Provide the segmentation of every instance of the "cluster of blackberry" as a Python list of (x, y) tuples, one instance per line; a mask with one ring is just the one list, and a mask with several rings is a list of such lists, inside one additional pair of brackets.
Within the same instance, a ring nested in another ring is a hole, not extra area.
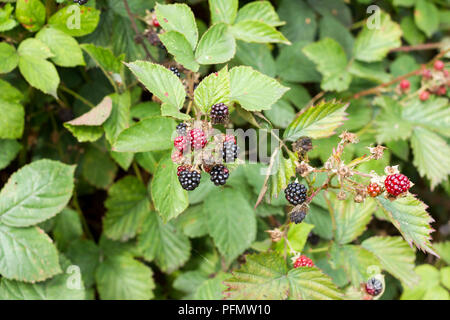
[(213, 105), (210, 112), (210, 116), (213, 124), (223, 124), (227, 122), (228, 121), (229, 111), (228, 106), (227, 106), (223, 103), (220, 103)]
[(181, 77), (181, 73), (179, 72), (178, 68), (174, 67), (170, 67), (170, 71), (171, 71), (179, 78)]
[[(181, 185), (185, 190), (194, 190), (200, 183), (201, 174), (199, 173), (203, 170), (210, 174), (210, 179), (216, 186), (225, 185), (227, 180), (229, 177), (229, 170), (224, 164), (217, 164), (211, 165), (205, 163), (193, 169), (191, 166), (179, 165), (177, 174)], [(208, 143), (207, 137), (202, 128), (191, 128), (188, 124), (183, 122), (176, 125), (177, 136), (174, 141), (175, 152), (172, 156), (172, 160), (177, 163), (185, 163), (184, 157), (187, 156), (189, 151), (194, 150), (202, 150)], [(232, 162), (238, 157), (238, 149), (235, 137), (230, 135), (225, 135), (223, 139), (222, 154), (223, 158), (229, 160), (226, 162)]]

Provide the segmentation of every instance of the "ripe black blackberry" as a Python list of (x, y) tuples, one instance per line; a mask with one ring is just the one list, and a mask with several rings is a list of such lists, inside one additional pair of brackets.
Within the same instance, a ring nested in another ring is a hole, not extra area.
[(216, 165), (210, 170), (211, 181), (217, 186), (221, 185), (225, 185), (227, 178), (228, 180), (229, 174), (229, 169), (222, 165)]
[(233, 162), (237, 159), (239, 150), (239, 148), (235, 143), (234, 141), (227, 141), (223, 143), (223, 149), (222, 151), (223, 159), (226, 163)]
[(229, 112), (228, 106), (227, 106), (223, 103), (219, 103), (214, 105), (213, 105), (211, 109), (210, 114), (211, 119), (214, 124), (222, 124), (226, 122), (228, 120)]
[(89, 1), (87, 0), (73, 0), (74, 3), (78, 3), (79, 5), (83, 5), (87, 3)]
[(174, 67), (170, 67), (170, 69), (176, 76), (180, 78), (181, 76), (180, 72), (179, 72), (178, 68)]
[(366, 291), (369, 295), (373, 296), (377, 296), (382, 292), (383, 286), (382, 282), (378, 279), (374, 277), (371, 277), (367, 282), (365, 286)]
[(187, 134), (187, 124), (183, 122), (181, 123), (180, 123), (176, 126), (176, 130), (179, 135), (186, 136)]
[(303, 203), (306, 199), (307, 194), (307, 190), (305, 186), (296, 182), (294, 182), (289, 184), (285, 190), (285, 196), (287, 201), (293, 205), (297, 205)]
[(306, 215), (306, 211), (302, 209), (298, 210), (296, 210), (291, 212), (290, 215), (290, 221), (296, 224), (298, 224), (302, 222), (305, 219)]
[(186, 169), (180, 172), (179, 173), (178, 178), (181, 185), (183, 189), (190, 191), (195, 189), (199, 186), (201, 177), (200, 173), (194, 170), (193, 170)]

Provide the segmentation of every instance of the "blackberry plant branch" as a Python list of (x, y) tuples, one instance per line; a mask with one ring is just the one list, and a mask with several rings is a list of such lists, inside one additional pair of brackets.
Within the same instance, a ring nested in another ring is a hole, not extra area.
[(131, 22), (132, 29), (133, 29), (136, 35), (136, 42), (142, 46), (146, 54), (147, 58), (151, 60), (152, 62), (156, 62), (156, 61), (147, 47), (144, 41), (143, 37), (138, 28), (134, 17), (132, 12), (131, 11), (127, 0), (123, 0), (124, 5), (128, 16)]

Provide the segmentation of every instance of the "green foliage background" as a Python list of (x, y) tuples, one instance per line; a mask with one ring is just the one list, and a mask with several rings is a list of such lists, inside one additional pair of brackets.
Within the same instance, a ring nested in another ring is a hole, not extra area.
[[(360, 284), (366, 281), (373, 265), (383, 271), (386, 290), (381, 299), (449, 299), (450, 283), (449, 200), (450, 188), (450, 111), (448, 94), (421, 102), (416, 94), (422, 84), (416, 71), (431, 65), (437, 55), (448, 64), (449, 50), (450, 6), (446, 0), (378, 0), (380, 29), (367, 27), (373, 20), (367, 12), (370, 0), (294, 0), (264, 1), (211, 0), (171, 1), (134, 0), (115, 0), (93, 0), (81, 7), (65, 0), (0, 0), (0, 299), (362, 299)], [(344, 155), (346, 162), (369, 152), (366, 147), (379, 143), (388, 147), (383, 159), (362, 164), (357, 170), (382, 174), (386, 165), (397, 165), (415, 184), (408, 196), (391, 202), (381, 197), (361, 204), (316, 196), (304, 223), (290, 227), (287, 237), (295, 250), (312, 257), (317, 267), (293, 269), (285, 254), (285, 240), (273, 244), (265, 231), (285, 222), (288, 208), (282, 191), (295, 173), (294, 154), (272, 153), (271, 158), (281, 169), (268, 180), (268, 192), (257, 209), (253, 209), (265, 181), (262, 163), (236, 165), (225, 188), (216, 188), (205, 175), (199, 188), (188, 194), (179, 186), (175, 164), (170, 160), (175, 124), (190, 118), (186, 105), (193, 103), (197, 112), (206, 113), (217, 101), (232, 105), (231, 121), (233, 128), (280, 128), (287, 144), (305, 135), (313, 138), (314, 149), (309, 155), (316, 166), (325, 163), (344, 130), (356, 132), (361, 143), (349, 146)], [(185, 85), (161, 63), (177, 63), (187, 69), (184, 74), (199, 72), (201, 81), (192, 97), (186, 97)], [(145, 17), (153, 7), (164, 32), (160, 37), (166, 49), (149, 44)], [(398, 93), (398, 79), (407, 74), (412, 86), (408, 95)], [(75, 279), (71, 266), (79, 266), (83, 285), (74, 289), (66, 284)], [(69, 28), (68, 20), (73, 24), (73, 5), (80, 11), (79, 28)], [(310, 232), (321, 238), (317, 243), (311, 240)]]

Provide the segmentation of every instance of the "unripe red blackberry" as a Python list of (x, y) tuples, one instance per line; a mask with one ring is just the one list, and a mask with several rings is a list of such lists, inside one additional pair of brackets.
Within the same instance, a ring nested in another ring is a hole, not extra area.
[(428, 69), (424, 69), (422, 72), (422, 77), (425, 79), (430, 79), (432, 78), (432, 74), (430, 70)]
[(207, 140), (205, 134), (202, 129), (198, 128), (193, 128), (195, 129), (190, 130), (189, 135), (191, 146), (196, 150), (204, 148), (207, 143)]
[(409, 180), (405, 175), (401, 174), (395, 174), (387, 176), (384, 182), (386, 191), (390, 194), (394, 196), (397, 196), (409, 190), (410, 186), (410, 182)]
[(215, 165), (210, 171), (210, 178), (213, 183), (217, 186), (221, 185), (225, 185), (227, 180), (229, 176), (229, 169), (222, 165)]
[(307, 194), (307, 190), (305, 186), (296, 182), (295, 182), (288, 184), (288, 185), (285, 190), (285, 196), (287, 201), (293, 205), (295, 205), (302, 204), (306, 199)]
[(228, 106), (227, 106), (223, 103), (219, 103), (214, 105), (213, 105), (211, 109), (210, 114), (211, 119), (214, 124), (222, 124), (226, 122), (228, 120), (229, 112)]
[(400, 87), (402, 91), (406, 91), (409, 90), (410, 86), (410, 81), (405, 79), (400, 82)]
[(371, 183), (367, 188), (367, 193), (372, 197), (376, 197), (381, 194), (382, 190), (379, 184), (375, 183)]
[(422, 91), (419, 96), (419, 98), (421, 101), (425, 101), (428, 100), (428, 99), (430, 95), (430, 93), (429, 92), (425, 90), (426, 91)]
[(236, 144), (236, 140), (235, 136), (230, 135), (226, 135), (225, 138), (225, 142), (227, 142), (231, 141), (235, 144)]
[(188, 145), (188, 141), (186, 136), (179, 136), (175, 138), (174, 143), (175, 148), (182, 152), (183, 151), (187, 149)]
[(198, 172), (194, 170), (184, 169), (186, 170), (181, 171), (178, 176), (179, 181), (183, 189), (190, 191), (196, 189), (200, 183), (201, 178), (201, 174)]
[(442, 85), (437, 89), (436, 94), (442, 96), (442, 95), (446, 95), (447, 89), (445, 85)]
[(190, 167), (183, 165), (179, 166), (177, 168), (177, 176), (179, 176), (181, 172), (189, 169)]
[(305, 267), (313, 267), (315, 266), (312, 260), (306, 256), (304, 255), (300, 255), (302, 256), (298, 257), (294, 263), (294, 268)]
[(365, 289), (368, 294), (372, 296), (377, 296), (381, 293), (383, 289), (383, 285), (381, 281), (378, 279), (374, 277), (371, 277), (367, 282), (365, 286)]
[(434, 69), (438, 71), (439, 71), (443, 70), (445, 65), (443, 61), (439, 60), (435, 61), (434, 65)]

